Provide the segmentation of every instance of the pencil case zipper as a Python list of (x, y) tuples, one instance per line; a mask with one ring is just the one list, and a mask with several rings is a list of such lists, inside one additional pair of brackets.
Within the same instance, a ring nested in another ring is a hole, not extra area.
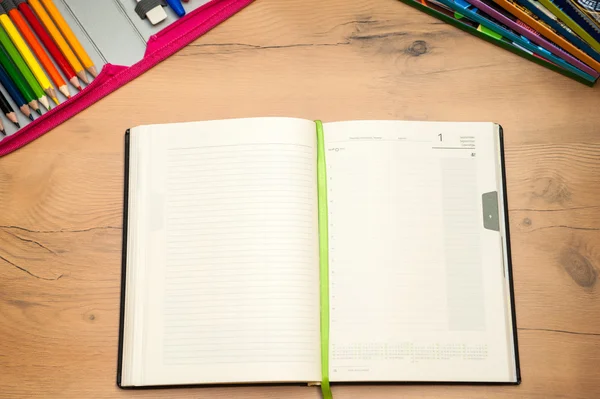
[(40, 117), (12, 135), (5, 138), (0, 144), (0, 157), (13, 152), (40, 137), (118, 89), (130, 82), (183, 48), (215, 27), (254, 1), (255, 0), (213, 0), (190, 13), (150, 38), (147, 44), (146, 52), (143, 59), (129, 67), (110, 64), (106, 64), (97, 78), (79, 93)]

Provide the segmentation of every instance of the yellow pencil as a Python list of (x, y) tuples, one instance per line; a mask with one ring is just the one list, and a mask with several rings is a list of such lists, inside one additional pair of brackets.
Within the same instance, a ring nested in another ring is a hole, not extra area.
[(8, 17), (7, 12), (0, 3), (0, 23), (7, 33), (17, 49), (25, 61), (27, 65), (46, 94), (58, 104), (59, 104), (55, 90), (46, 74), (34, 56), (10, 18)]
[(62, 33), (85, 67), (93, 77), (97, 77), (97, 72), (93, 62), (59, 11), (56, 7), (52, 0), (41, 0), (44, 6), (54, 21), (58, 26)]
[(42, 5), (38, 0), (29, 0), (28, 3), (34, 10), (39, 19), (46, 28), (46, 29), (69, 63), (73, 68), (80, 79), (87, 84), (89, 81), (86, 75), (83, 67), (72, 50)]

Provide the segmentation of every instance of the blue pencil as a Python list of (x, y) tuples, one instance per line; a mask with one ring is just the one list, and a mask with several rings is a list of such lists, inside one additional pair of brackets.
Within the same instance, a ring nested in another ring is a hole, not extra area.
[(23, 96), (14, 83), (10, 78), (7, 72), (0, 63), (0, 83), (6, 90), (11, 98), (17, 105), (21, 111), (25, 116), (31, 120), (34, 120), (30, 108)]

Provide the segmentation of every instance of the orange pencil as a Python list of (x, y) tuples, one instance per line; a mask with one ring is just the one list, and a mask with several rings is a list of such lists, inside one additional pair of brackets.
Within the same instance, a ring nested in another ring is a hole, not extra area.
[(93, 62), (79, 41), (58, 9), (55, 5), (52, 0), (41, 0), (46, 10), (51, 16), (54, 21), (75, 53), (87, 70), (93, 77), (97, 77), (97, 71)]
[(40, 0), (28, 0), (28, 4), (36, 13), (39, 20), (45, 27), (47, 32), (52, 38), (56, 45), (67, 60), (78, 77), (85, 83), (89, 83), (84, 68), (75, 54), (60, 32), (58, 28), (52, 20), (40, 2)]
[(2, 3), (9, 16), (22, 34), (26, 42), (27, 42), (42, 65), (62, 94), (69, 98), (71, 96), (66, 83), (35, 36), (12, 0), (3, 0)]

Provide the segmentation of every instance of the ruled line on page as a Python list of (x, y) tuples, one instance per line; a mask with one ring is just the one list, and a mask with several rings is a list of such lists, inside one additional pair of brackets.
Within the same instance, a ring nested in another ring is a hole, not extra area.
[[(318, 340), (318, 303), (316, 227), (316, 151), (313, 144), (277, 142), (196, 146), (168, 149), (165, 206), (166, 267), (163, 353), (166, 364), (218, 364), (242, 361), (249, 363), (298, 362), (318, 360), (315, 344)], [(278, 332), (271, 341), (260, 342), (266, 329)], [(176, 338), (185, 336), (185, 345)]]
[(309, 145), (304, 144), (290, 143), (286, 143), (283, 142), (279, 143), (255, 143), (235, 144), (207, 145), (195, 147), (177, 147), (168, 149), (169, 152), (174, 152), (191, 151), (198, 152), (204, 150), (210, 151), (212, 152), (214, 148), (231, 148), (236, 147), (241, 148), (245, 150), (252, 151), (249, 147), (270, 146), (268, 147), (283, 146), (302, 147), (304, 148), (313, 149), (313, 147)]

